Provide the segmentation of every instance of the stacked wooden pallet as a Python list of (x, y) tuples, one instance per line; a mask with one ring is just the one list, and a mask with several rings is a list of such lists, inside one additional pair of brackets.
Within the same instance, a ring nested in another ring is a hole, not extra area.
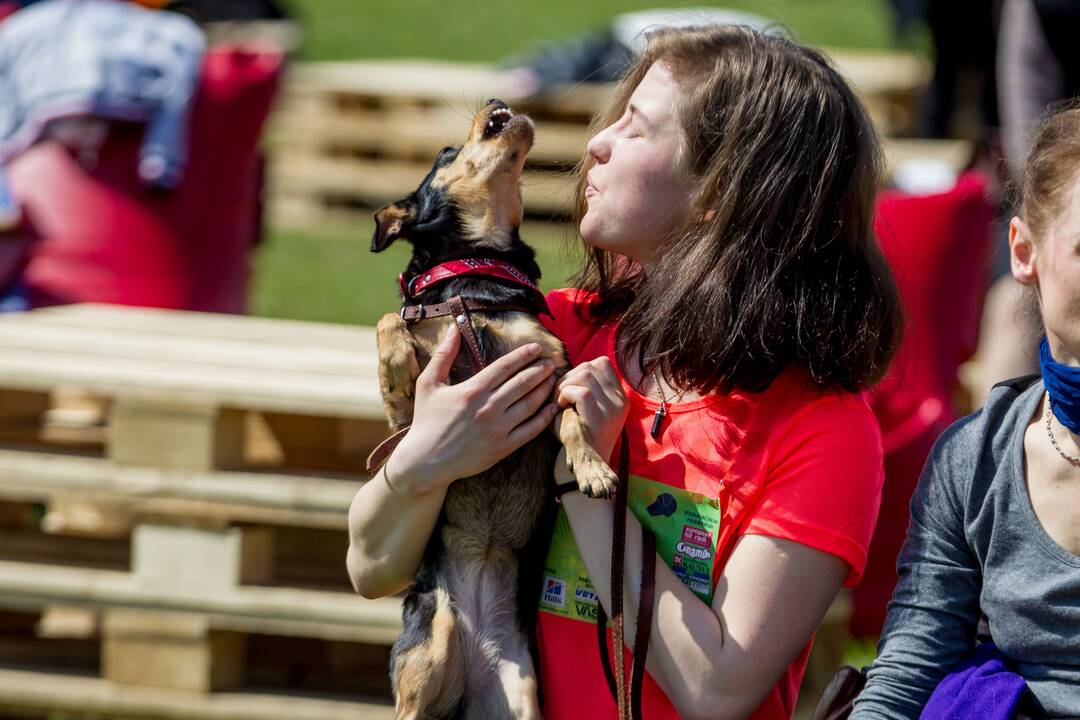
[[(306, 64), (295, 67), (271, 133), (270, 207), (275, 221), (299, 225), (336, 217), (353, 219), (411, 192), (429, 169), (438, 149), (464, 140), (472, 114), (491, 97), (514, 97), (505, 76), (487, 65), (409, 60)], [(515, 109), (529, 113), (537, 125), (536, 144), (529, 156), (522, 182), (527, 214), (544, 219), (564, 217), (569, 212), (574, 180), (571, 171), (584, 153), (589, 121), (611, 95), (611, 85), (581, 84), (556, 89), (540, 97), (513, 102)], [(885, 136), (908, 134), (914, 128), (916, 103), (930, 73), (924, 61), (908, 54), (837, 51), (832, 54), (838, 66), (860, 92)], [(905, 146), (905, 141), (893, 141), (892, 155), (943, 157), (954, 165), (964, 160), (954, 144)]]
[(365, 478), (359, 471), (366, 451), (386, 433), (377, 389), (373, 331), (363, 328), (99, 306), (73, 306), (0, 317), (0, 572), (0, 714), (70, 712), (114, 717), (229, 718), (389, 717), (388, 646), (401, 630), (398, 600), (366, 601), (353, 594), (344, 570), (347, 507)]

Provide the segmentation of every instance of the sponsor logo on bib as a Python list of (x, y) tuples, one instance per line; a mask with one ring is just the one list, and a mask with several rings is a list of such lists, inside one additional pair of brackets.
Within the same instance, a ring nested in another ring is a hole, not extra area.
[(563, 609), (566, 605), (566, 582), (550, 576), (546, 576), (542, 598), (542, 603)]

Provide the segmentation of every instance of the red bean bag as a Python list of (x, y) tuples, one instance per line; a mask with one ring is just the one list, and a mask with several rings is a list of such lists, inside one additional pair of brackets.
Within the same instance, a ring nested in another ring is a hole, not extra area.
[(142, 138), (141, 125), (115, 125), (92, 170), (84, 171), (58, 146), (42, 142), (10, 163), (8, 170), (13, 193), (23, 206), (33, 242), (24, 276), (34, 306), (73, 302), (103, 302), (225, 312), (243, 312), (246, 306), (250, 252), (259, 235), (261, 163), (258, 151), (259, 138), (280, 84), (283, 57), (281, 52), (218, 48), (206, 54), (198, 94), (192, 111), (188, 165), (181, 186), (170, 192), (148, 189), (137, 178), (137, 157)]
[(986, 197), (987, 183), (979, 173), (962, 174), (952, 191), (919, 197), (894, 191), (883, 192), (877, 200), (875, 232), (897, 280), (907, 324), (901, 346), (888, 376), (871, 392), (871, 404), (881, 426), (885, 453), (885, 483), (881, 510), (861, 583), (853, 591), (852, 633), (865, 637), (879, 634), (896, 580), (895, 562), (907, 530), (910, 498), (934, 441), (958, 415), (953, 398), (959, 366), (975, 352), (983, 300), (989, 276), (990, 230), (994, 209)]

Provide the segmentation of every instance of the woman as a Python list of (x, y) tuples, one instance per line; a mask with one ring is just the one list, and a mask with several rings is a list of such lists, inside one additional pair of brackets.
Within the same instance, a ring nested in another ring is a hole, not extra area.
[(925, 468), (913, 501), (908, 537), (898, 563), (900, 581), (893, 596), (877, 659), (868, 673), (868, 685), (855, 706), (854, 718), (917, 718), (945, 675), (973, 648), (981, 615), (986, 617), (992, 639), (1012, 670), (1025, 680), (1035, 703), (1025, 712), (1053, 717), (1080, 717), (1080, 529), (1080, 239), (1080, 107), (1052, 114), (1036, 131), (1021, 182), (1021, 215), (1010, 222), (1010, 243), (1012, 275), (1034, 293), (1046, 336), (1041, 347), (1041, 375), (995, 386), (982, 410), (954, 424), (938, 441)]
[[(873, 128), (853, 92), (819, 54), (782, 39), (736, 26), (660, 31), (620, 86), (588, 146), (579, 184), (580, 231), (591, 253), (576, 289), (551, 293), (552, 330), (564, 340), (574, 367), (557, 386), (556, 404), (577, 406), (601, 455), (611, 458), (622, 428), (629, 438), (630, 475), (624, 595), (627, 637), (634, 637), (643, 522), (657, 536), (656, 602), (643, 698), (644, 718), (790, 718), (815, 628), (841, 586), (858, 580), (875, 519), (882, 481), (879, 429), (859, 391), (882, 376), (899, 338), (899, 310), (892, 280), (871, 236), (872, 205), (881, 156)], [(415, 423), (389, 462), (389, 470), (364, 487), (350, 511), (350, 574), (365, 596), (393, 592), (410, 583), (449, 482), (488, 466), (546, 426), (556, 406), (540, 407), (553, 384), (548, 366), (530, 365), (526, 348), (508, 355), (466, 384), (450, 387), (438, 381), (460, 342), (452, 332), (417, 383)], [(540, 670), (547, 718), (613, 717), (616, 712), (601, 670), (594, 619), (597, 601), (609, 611), (612, 503), (565, 494), (546, 564), (539, 618)], [(555, 482), (572, 481), (564, 462), (558, 462)]]

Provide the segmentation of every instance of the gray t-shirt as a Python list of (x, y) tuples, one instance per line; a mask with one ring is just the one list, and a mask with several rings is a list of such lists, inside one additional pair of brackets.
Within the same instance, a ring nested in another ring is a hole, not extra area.
[(1026, 486), (1023, 447), (1025, 431), (1043, 395), (1042, 381), (1036, 381), (1024, 391), (1019, 383), (995, 387), (984, 409), (953, 424), (936, 443), (912, 500), (908, 535), (898, 561), (899, 582), (890, 604), (877, 659), (869, 670), (867, 687), (857, 700), (851, 720), (919, 717), (926, 702), (944, 675), (972, 648), (981, 611), (987, 616), (993, 640), (1027, 683), (1046, 715), (1056, 718), (1080, 718), (1080, 558), (1058, 545), (1046, 532), (1035, 515)]

